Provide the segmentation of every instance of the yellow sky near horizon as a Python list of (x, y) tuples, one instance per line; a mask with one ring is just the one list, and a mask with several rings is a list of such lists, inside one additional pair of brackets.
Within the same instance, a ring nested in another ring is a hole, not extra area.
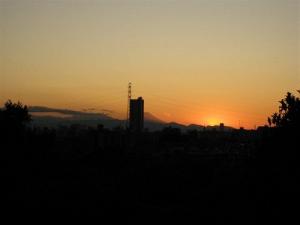
[(265, 124), (268, 116), (277, 110), (279, 101), (287, 91), (295, 92), (300, 86), (300, 0), (188, 0), (184, 1), (168, 0), (121, 0), (92, 0), (88, 1), (50, 0), (41, 1), (29, 0), (0, 0), (0, 104), (9, 99), (18, 100), (28, 105), (37, 105), (78, 110), (93, 108), (100, 112), (104, 109), (113, 110), (112, 116), (124, 119), (126, 112), (127, 82), (133, 82), (133, 97), (143, 96), (145, 100), (145, 110), (166, 121), (174, 121), (186, 124), (194, 123), (212, 125), (222, 123), (235, 127), (242, 126), (249, 128)]

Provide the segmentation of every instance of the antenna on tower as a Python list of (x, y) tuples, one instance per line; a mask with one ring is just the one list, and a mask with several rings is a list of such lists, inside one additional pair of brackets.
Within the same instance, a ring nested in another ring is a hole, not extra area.
[(127, 111), (127, 118), (126, 127), (129, 128), (129, 124), (130, 112), (130, 106), (131, 94), (131, 90), (132, 84), (130, 81), (128, 84), (128, 96)]

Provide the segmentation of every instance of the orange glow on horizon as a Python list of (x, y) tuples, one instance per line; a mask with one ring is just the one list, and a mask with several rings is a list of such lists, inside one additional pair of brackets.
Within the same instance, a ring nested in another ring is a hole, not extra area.
[(47, 1), (17, 1), (0, 1), (0, 21), (1, 27), (0, 56), (0, 107), (9, 99), (31, 106), (42, 106), (80, 111), (93, 108), (98, 112), (109, 112), (109, 116), (119, 119), (126, 119), (127, 103), (127, 85), (130, 80), (133, 84), (133, 97), (142, 96), (145, 100), (145, 111), (166, 122), (175, 122), (183, 124), (216, 125), (223, 124), (237, 128), (242, 126), (248, 129), (267, 124), (267, 117), (278, 110), (278, 103), (288, 91), (295, 92), (299, 89), (300, 77), (299, 54), (300, 50), (299, 1), (263, 1), (259, 0), (245, 1), (205, 1), (137, 1), (123, 0), (121, 5), (110, 1), (55, 1), (51, 4)]
[(219, 125), (220, 124), (220, 120), (219, 120), (215, 118), (208, 118), (210, 119), (206, 119), (208, 120), (204, 123), (210, 126)]

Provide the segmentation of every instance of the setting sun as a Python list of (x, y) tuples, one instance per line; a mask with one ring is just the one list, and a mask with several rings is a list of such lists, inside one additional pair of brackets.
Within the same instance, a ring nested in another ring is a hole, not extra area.
[(207, 123), (206, 124), (210, 126), (219, 125), (220, 123), (220, 121), (214, 118), (209, 118), (208, 120), (207, 118)]

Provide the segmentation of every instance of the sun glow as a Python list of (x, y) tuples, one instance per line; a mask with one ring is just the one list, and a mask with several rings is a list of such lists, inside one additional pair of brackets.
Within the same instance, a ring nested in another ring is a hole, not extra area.
[(210, 126), (219, 125), (220, 123), (220, 121), (216, 118), (209, 118), (205, 121), (207, 121), (206, 124)]

